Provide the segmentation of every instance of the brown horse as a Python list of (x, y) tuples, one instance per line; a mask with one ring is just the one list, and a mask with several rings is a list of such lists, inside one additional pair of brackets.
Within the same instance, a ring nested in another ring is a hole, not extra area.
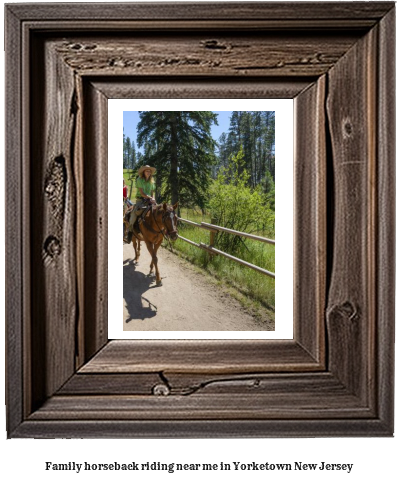
[(153, 205), (146, 211), (144, 211), (143, 216), (138, 218), (138, 225), (140, 232), (137, 232), (137, 223), (134, 229), (132, 239), (135, 255), (134, 260), (138, 262), (140, 254), (140, 242), (144, 241), (152, 258), (150, 268), (150, 276), (155, 265), (156, 285), (160, 286), (163, 284), (159, 273), (157, 251), (165, 236), (174, 242), (178, 238), (177, 229), (177, 217), (175, 213), (178, 203), (172, 206), (165, 203), (159, 205)]

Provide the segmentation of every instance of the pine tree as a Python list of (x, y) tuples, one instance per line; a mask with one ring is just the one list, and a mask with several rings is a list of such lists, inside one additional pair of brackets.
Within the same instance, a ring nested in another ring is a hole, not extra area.
[(126, 169), (133, 169), (132, 162), (132, 144), (131, 140), (129, 136), (125, 137), (125, 135), (124, 134), (123, 155), (123, 167)]
[(123, 169), (127, 169), (128, 167), (127, 155), (126, 144), (126, 136), (123, 130)]
[(221, 168), (228, 166), (229, 160), (229, 154), (227, 142), (227, 135), (224, 131), (220, 136), (218, 140), (218, 153), (217, 162), (214, 168), (212, 176), (215, 179), (217, 175)]
[(135, 143), (133, 140), (131, 143), (131, 149), (129, 158), (130, 160), (130, 168), (134, 170), (135, 169), (137, 168), (137, 159)]
[(242, 150), (242, 169), (245, 169), (249, 175), (249, 184), (253, 188), (261, 184), (265, 191), (272, 186), (265, 181), (271, 179), (274, 188), (275, 174), (274, 143), (275, 137), (275, 113), (262, 111), (242, 112), (235, 111), (231, 114), (229, 132), (219, 139), (219, 145), (218, 170), (228, 164), (225, 162), (231, 160), (238, 152)]
[(140, 112), (140, 121), (137, 127), (137, 142), (140, 147), (144, 146), (144, 162), (157, 168), (157, 187), (158, 197), (175, 203), (179, 201), (182, 206), (199, 206), (204, 209), (210, 181), (210, 174), (211, 168), (215, 161), (214, 153), (216, 144), (211, 135), (211, 125), (217, 122), (216, 114), (209, 111), (185, 112), (177, 111), (173, 112)]

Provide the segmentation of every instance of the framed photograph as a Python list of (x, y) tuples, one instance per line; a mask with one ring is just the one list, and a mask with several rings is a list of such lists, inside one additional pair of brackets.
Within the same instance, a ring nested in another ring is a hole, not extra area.
[[(155, 4), (15, 4), (6, 5), (6, 222), (7, 426), (9, 438), (29, 438), (393, 436), (394, 308), (395, 116), (394, 90), (395, 6), (393, 2), (257, 3), (221, 3)], [(121, 320), (109, 313), (109, 229), (112, 217), (108, 205), (110, 159), (108, 151), (108, 100), (147, 100), (256, 100), (293, 99), (293, 222), (293, 256), (293, 274), (284, 285), (293, 290), (292, 335), (291, 339), (233, 338), (182, 338), (109, 339), (110, 320)]]
[[(108, 219), (108, 338), (113, 339), (293, 339), (293, 285), (287, 287), (287, 282), (292, 282), (293, 266), (293, 238), (293, 99), (223, 99), (120, 99), (108, 101), (108, 160), (112, 161), (108, 173), (108, 212), (112, 215), (120, 214), (120, 183), (122, 172), (125, 185), (125, 240), (121, 241), (117, 218)], [(142, 226), (149, 243), (158, 242), (157, 255), (161, 282), (157, 285), (155, 273), (150, 273), (151, 255), (142, 239), (140, 247), (127, 242), (128, 227), (136, 197), (137, 172), (147, 164), (154, 168), (155, 200), (159, 203), (173, 201), (170, 191), (172, 145), (176, 146), (178, 183), (176, 218), (177, 240), (172, 241), (163, 227), (162, 211), (156, 223), (149, 205)], [(175, 123), (180, 136), (172, 142), (170, 126)], [(212, 228), (227, 228), (211, 235)], [(211, 244), (220, 253), (211, 255)], [(118, 161), (113, 154), (124, 154)], [(157, 137), (161, 131), (162, 139), (158, 142)], [(123, 295), (123, 309), (119, 304)]]

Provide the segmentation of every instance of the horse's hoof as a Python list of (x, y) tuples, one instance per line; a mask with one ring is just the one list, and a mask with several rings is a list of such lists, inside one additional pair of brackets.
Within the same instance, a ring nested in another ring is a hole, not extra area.
[(159, 287), (163, 285), (162, 282), (163, 281), (157, 281), (156, 283), (156, 287), (157, 286)]

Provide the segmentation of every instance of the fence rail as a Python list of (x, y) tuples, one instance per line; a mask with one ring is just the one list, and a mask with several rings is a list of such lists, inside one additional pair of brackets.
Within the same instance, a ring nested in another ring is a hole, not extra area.
[(203, 222), (199, 223), (193, 222), (189, 220), (178, 217), (178, 220), (188, 224), (211, 232), (210, 246), (201, 242), (199, 244), (179, 235), (177, 237), (188, 243), (204, 250), (211, 254), (217, 254), (234, 261), (240, 264), (248, 267), (272, 278), (275, 279), (275, 273), (272, 272), (240, 259), (218, 249), (213, 246), (215, 233), (221, 231), (260, 241), (268, 244), (275, 245), (275, 241), (267, 238), (234, 230)]
[(246, 233), (223, 227), (218, 226), (213, 224), (209, 224), (202, 221), (200, 225), (202, 228), (209, 229), (218, 231), (222, 231), (240, 236), (242, 236), (246, 238), (249, 238), (260, 241), (270, 244), (275, 245), (275, 241), (267, 238), (251, 234)]

